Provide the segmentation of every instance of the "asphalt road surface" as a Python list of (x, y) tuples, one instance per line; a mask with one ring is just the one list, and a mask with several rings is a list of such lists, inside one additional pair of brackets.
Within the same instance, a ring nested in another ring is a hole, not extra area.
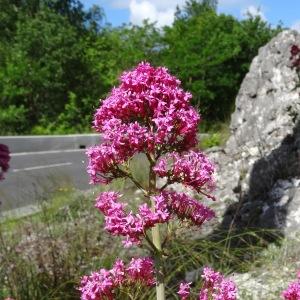
[[(87, 157), (85, 153), (86, 149), (75, 149), (67, 149), (59, 150), (39, 151), (11, 153), (10, 169), (5, 175), (5, 180), (0, 182), (0, 212), (5, 214), (8, 211), (18, 211), (19, 208), (28, 208), (35, 207), (39, 201), (49, 198), (49, 193), (54, 192), (62, 188), (74, 188), (84, 190), (90, 188), (89, 182), (89, 178), (86, 171)], [(1, 139), (0, 143), (4, 143)]]
[(17, 215), (30, 213), (37, 209), (37, 205), (39, 201), (49, 199), (50, 194), (62, 188), (74, 188), (84, 190), (91, 188), (86, 170), (87, 161), (87, 157), (85, 153), (87, 146), (101, 143), (101, 137), (97, 134), (85, 135), (49, 136), (34, 136), (0, 137), (0, 143), (7, 144), (12, 152), (9, 171), (5, 175), (5, 180), (0, 182), (0, 217), (12, 213)]

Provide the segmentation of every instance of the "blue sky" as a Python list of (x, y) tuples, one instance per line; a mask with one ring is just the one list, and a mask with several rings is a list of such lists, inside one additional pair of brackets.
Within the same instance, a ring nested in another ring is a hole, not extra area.
[[(82, 1), (86, 8), (96, 4), (104, 8), (107, 21), (114, 26), (123, 25), (121, 24), (131, 22), (135, 24), (141, 24), (143, 19), (148, 18), (152, 21), (157, 21), (158, 26), (171, 24), (173, 19), (174, 12), (176, 5), (182, 6), (186, 0), (82, 0)], [(259, 14), (267, 21), (273, 25), (277, 25), (280, 20), (285, 27), (291, 27), (300, 30), (300, 0), (219, 0), (218, 12), (231, 14), (239, 18), (243, 18), (246, 11), (249, 11), (252, 15)]]

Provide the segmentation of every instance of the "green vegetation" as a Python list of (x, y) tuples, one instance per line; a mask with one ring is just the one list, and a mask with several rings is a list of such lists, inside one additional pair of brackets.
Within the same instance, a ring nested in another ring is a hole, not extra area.
[(217, 122), (223, 122), (227, 120), (233, 108), (234, 100), (241, 82), (259, 48), (266, 43), (282, 29), (278, 26), (275, 30), (258, 17), (239, 20), (229, 15), (216, 13), (216, 1), (210, 0), (200, 1), (188, 0), (183, 8), (177, 10), (173, 25), (159, 29), (153, 24), (146, 22), (141, 26), (135, 26), (128, 24), (116, 28), (104, 23), (104, 11), (96, 5), (86, 12), (79, 0), (24, 0), (0, 0), (0, 53), (0, 135), (29, 133), (40, 134), (89, 132), (92, 113), (98, 105), (98, 99), (104, 98), (114, 84), (123, 70), (130, 68), (145, 59), (153, 64), (166, 66), (181, 79), (184, 87), (194, 94), (194, 106), (199, 107), (208, 127)]
[(223, 147), (227, 141), (230, 135), (230, 131), (229, 127), (228, 122), (217, 122), (213, 124), (207, 124), (207, 122), (203, 122), (200, 127), (201, 127), (200, 132), (206, 132), (207, 136), (202, 137), (199, 142), (199, 147), (202, 151), (203, 150), (213, 147)]
[(107, 235), (103, 233), (103, 222), (102, 217), (94, 208), (94, 199), (99, 192), (114, 188), (124, 193), (132, 195), (132, 187), (123, 181), (117, 180), (110, 186), (102, 186), (87, 192), (81, 192), (70, 189), (63, 189), (52, 195), (52, 198), (40, 203), (40, 210), (36, 214), (20, 218), (0, 219), (0, 299), (4, 299), (10, 295), (15, 299), (29, 300), (40, 299), (78, 299), (79, 295), (76, 289), (79, 283), (79, 277), (97, 267), (109, 267), (114, 257), (110, 253), (122, 251), (122, 245), (114, 241)]
[[(101, 191), (114, 190), (121, 192), (127, 199), (131, 199), (129, 204), (132, 208), (141, 203), (143, 197), (128, 180), (119, 179), (106, 186), (100, 186), (88, 192), (82, 192), (65, 188), (52, 195), (52, 198), (40, 204), (40, 211), (33, 215), (20, 218), (1, 220), (0, 225), (0, 299), (4, 299), (9, 296), (15, 299), (30, 300), (74, 300), (79, 298), (79, 294), (76, 288), (79, 284), (80, 277), (100, 268), (111, 268), (116, 256), (128, 261), (131, 257), (144, 255), (141, 248), (124, 249), (120, 241), (114, 239), (103, 229), (103, 217), (94, 207), (95, 198)], [(178, 282), (182, 281), (189, 274), (195, 282), (196, 291), (200, 289), (201, 281), (201, 268), (206, 264), (226, 274), (252, 274), (254, 279), (259, 277), (263, 270), (268, 270), (266, 281), (281, 280), (279, 287), (274, 290), (274, 299), (278, 299), (278, 294), (294, 276), (299, 250), (299, 240), (288, 241), (281, 238), (274, 230), (250, 229), (242, 232), (219, 230), (215, 229), (213, 234), (207, 235), (197, 227), (191, 231), (183, 226), (176, 223), (171, 223), (175, 230), (170, 242), (170, 257), (167, 261), (166, 268), (166, 284), (168, 288), (167, 293), (170, 299), (177, 299)], [(155, 290), (138, 287), (134, 290), (122, 290), (122, 296), (117, 296), (116, 299), (155, 299)], [(143, 157), (137, 157), (131, 165), (134, 176), (146, 181), (145, 168)], [(242, 295), (251, 299), (251, 290), (245, 283), (249, 281), (238, 277)], [(285, 266), (284, 282), (277, 270), (280, 265)], [(268, 244), (275, 240), (278, 244)]]
[(207, 137), (202, 138), (201, 142), (200, 143), (200, 148), (202, 149), (206, 149), (221, 145), (221, 136), (219, 132), (215, 132), (217, 133), (213, 133)]
[[(63, 191), (55, 195), (51, 204), (45, 204), (41, 206), (41, 211), (35, 215), (13, 220), (8, 220), (0, 224), (0, 246), (2, 250), (0, 254), (0, 298), (11, 297), (24, 300), (59, 299), (79, 299), (77, 288), (81, 276), (101, 267), (110, 268), (116, 255), (126, 260), (133, 256), (143, 254), (140, 249), (124, 250), (120, 242), (110, 238), (109, 234), (104, 231), (102, 217), (93, 207), (94, 199), (99, 191), (104, 189), (98, 189), (88, 192)], [(190, 271), (196, 281), (196, 289), (200, 289), (201, 281), (201, 266), (210, 265), (226, 274), (250, 272), (260, 274), (260, 270), (266, 268), (270, 269), (275, 256), (279, 266), (281, 261), (286, 265), (294, 263), (298, 246), (291, 248), (291, 244), (283, 241), (285, 246), (281, 247), (273, 245), (267, 248), (269, 236), (275, 237), (274, 231), (262, 230), (249, 230), (245, 232), (219, 232), (210, 238), (204, 237), (201, 231), (194, 230), (192, 234), (180, 226), (170, 243), (170, 258), (166, 267), (168, 275), (166, 279), (170, 299), (177, 299), (178, 281), (182, 281)], [(135, 205), (139, 202), (141, 195), (136, 193), (132, 186), (122, 180), (113, 184), (115, 189), (122, 191), (133, 202), (129, 205)], [(127, 298), (123, 295), (130, 291), (122, 291), (122, 299), (154, 299), (155, 289), (138, 289), (131, 291)], [(242, 292), (246, 294), (250, 291), (243, 288)]]

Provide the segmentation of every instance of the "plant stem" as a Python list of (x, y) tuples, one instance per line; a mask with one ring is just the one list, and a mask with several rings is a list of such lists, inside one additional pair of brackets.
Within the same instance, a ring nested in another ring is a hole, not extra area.
[[(165, 300), (165, 291), (164, 276), (162, 260), (162, 256), (160, 253), (159, 256), (156, 252), (155, 256), (156, 270), (157, 274), (156, 276), (157, 280), (156, 291), (156, 296), (157, 300)], [(153, 242), (156, 248), (160, 251), (161, 251), (161, 243), (159, 229), (159, 225), (157, 224), (156, 226), (152, 228), (152, 234)]]
[[(152, 228), (152, 238), (154, 246), (158, 249), (158, 253), (154, 253), (155, 257), (156, 271), (156, 277), (157, 281), (156, 290), (156, 299), (159, 300), (165, 300), (165, 293), (164, 276), (162, 260), (162, 248), (159, 229), (159, 225), (157, 223), (156, 226)], [(149, 195), (153, 195), (156, 191), (156, 175), (153, 171), (153, 167), (155, 163), (153, 158), (152, 157), (148, 158), (150, 163), (149, 178)], [(155, 203), (153, 199), (151, 202), (153, 211), (155, 211)]]
[(130, 173), (126, 171), (121, 169), (117, 166), (117, 169), (119, 173), (120, 174), (125, 177), (129, 178), (136, 186), (138, 188), (145, 194), (143, 195), (147, 195), (147, 193), (144, 187), (136, 180), (134, 178), (131, 173)]

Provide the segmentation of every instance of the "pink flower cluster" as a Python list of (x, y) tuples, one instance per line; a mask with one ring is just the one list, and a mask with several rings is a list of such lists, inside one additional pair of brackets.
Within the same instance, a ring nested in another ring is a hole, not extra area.
[[(205, 266), (202, 277), (204, 280), (204, 284), (199, 294), (198, 300), (236, 300), (237, 294), (237, 289), (233, 281), (224, 278), (224, 276), (210, 268), (206, 267)], [(180, 288), (178, 292), (179, 295), (182, 300), (188, 300), (190, 295), (190, 283), (181, 283)]]
[(146, 126), (141, 126), (137, 121), (126, 124), (119, 119), (113, 118), (115, 119), (107, 120), (102, 129), (104, 134), (104, 140), (110, 144), (112, 149), (122, 157), (128, 158), (135, 154), (135, 153), (144, 151), (146, 149), (151, 152), (154, 148), (154, 141), (148, 127)]
[(282, 295), (285, 300), (300, 300), (300, 271), (298, 271), (298, 279), (294, 282), (290, 283), (290, 284), (286, 290), (284, 291), (283, 291)]
[(139, 283), (146, 286), (151, 286), (155, 284), (154, 273), (154, 261), (150, 258), (146, 257), (144, 258), (133, 258), (126, 268), (126, 266), (122, 260), (118, 259), (111, 270), (102, 269), (98, 272), (94, 272), (89, 276), (83, 276), (81, 280), (81, 284), (79, 288), (81, 292), (81, 300), (90, 300), (115, 299), (115, 292), (118, 287), (122, 286), (126, 286), (135, 285)]
[(191, 221), (194, 225), (200, 226), (206, 221), (211, 220), (215, 215), (214, 211), (200, 203), (200, 202), (190, 197), (183, 193), (169, 192), (165, 191), (159, 196), (155, 198), (162, 197), (167, 205), (169, 210), (172, 214), (177, 216), (179, 219)]
[(7, 146), (3, 144), (0, 144), (0, 180), (3, 180), (4, 178), (3, 174), (9, 169), (9, 166), (10, 154), (9, 150)]
[(117, 165), (123, 162), (122, 158), (118, 157), (116, 153), (113, 153), (111, 147), (104, 145), (95, 146), (88, 149), (86, 153), (89, 159), (89, 163), (87, 169), (88, 174), (90, 175), (91, 183), (100, 183), (107, 184), (115, 178), (121, 177), (119, 176)]
[(218, 272), (216, 272), (212, 269), (208, 267), (205, 267), (203, 273), (202, 277), (204, 280), (204, 285), (201, 290), (199, 296), (199, 300), (206, 300), (210, 299), (217, 300), (236, 300), (237, 294), (237, 289), (234, 282), (228, 279), (225, 279), (223, 275)]
[(89, 159), (88, 171), (93, 183), (109, 183), (116, 173), (115, 166), (127, 160), (136, 153), (141, 152), (150, 153), (154, 151), (161, 154), (174, 150), (181, 151), (187, 150), (196, 145), (197, 141), (196, 137), (198, 124), (200, 120), (199, 114), (190, 104), (191, 94), (180, 88), (180, 81), (169, 74), (167, 69), (162, 67), (154, 68), (148, 63), (140, 63), (134, 70), (124, 73), (121, 77), (121, 84), (111, 92), (108, 98), (103, 101), (101, 106), (96, 112), (94, 119), (94, 127), (98, 132), (103, 133), (104, 142), (102, 145), (90, 148), (87, 152)]
[(200, 226), (204, 222), (213, 218), (215, 213), (210, 209), (206, 207), (196, 200), (189, 197), (183, 193), (168, 192), (164, 192), (153, 197), (155, 204), (155, 212), (151, 210), (149, 206), (145, 203), (139, 206), (137, 215), (132, 213), (133, 212), (126, 213), (125, 208), (127, 204), (118, 202), (121, 195), (115, 192), (102, 192), (96, 200), (95, 207), (99, 209), (105, 216), (105, 229), (113, 235), (120, 235), (126, 237), (125, 246), (129, 247), (133, 244), (139, 244), (142, 238), (148, 229), (153, 227), (158, 223), (163, 223), (176, 216), (180, 219), (190, 221), (194, 224)]
[(203, 192), (203, 190), (207, 190), (209, 193), (214, 188), (215, 182), (214, 184), (213, 174), (215, 169), (213, 165), (203, 153), (196, 151), (187, 151), (189, 152), (181, 153), (173, 152), (166, 155), (165, 157), (161, 158), (153, 169), (159, 177), (167, 177), (169, 182), (172, 183), (176, 182), (181, 183), (192, 188), (198, 192)]
[(155, 212), (152, 211), (147, 204), (144, 204), (139, 207), (139, 214), (133, 214), (132, 212), (126, 213), (125, 208), (126, 204), (117, 201), (122, 196), (115, 192), (103, 192), (96, 200), (95, 207), (99, 209), (105, 216), (105, 229), (112, 234), (124, 236), (127, 238), (124, 244), (128, 247), (134, 244), (139, 244), (141, 239), (145, 235), (146, 230), (154, 226), (158, 223), (162, 223), (168, 220), (170, 216), (165, 203), (159, 199), (156, 201)]
[(178, 294), (179, 295), (181, 300), (188, 300), (190, 296), (191, 290), (190, 285), (192, 284), (190, 283), (183, 282), (181, 283), (180, 284)]

